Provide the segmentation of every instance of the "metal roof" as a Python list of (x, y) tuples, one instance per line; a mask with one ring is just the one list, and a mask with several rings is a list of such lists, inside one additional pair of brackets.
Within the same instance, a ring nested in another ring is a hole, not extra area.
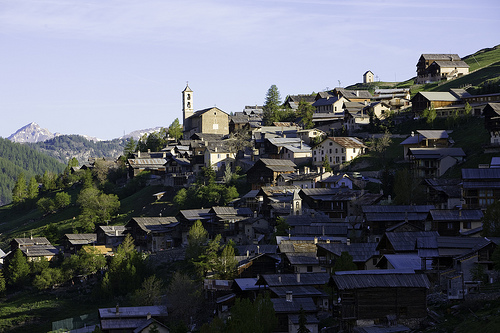
[(142, 317), (146, 318), (149, 314), (152, 316), (167, 316), (167, 311), (166, 307), (162, 306), (139, 306), (137, 307), (118, 307), (118, 313), (117, 311), (117, 307), (105, 308), (101, 308), (98, 310), (100, 318), (112, 319), (113, 318)]
[(463, 210), (458, 210), (430, 210), (430, 215), (434, 221), (477, 221), (481, 220), (483, 216), (483, 212), (479, 209), (475, 210), (469, 210), (465, 209)]
[(299, 273), (295, 274), (265, 274), (261, 275), (261, 279), (258, 281), (263, 282), (264, 280), (269, 287), (280, 286), (288, 286), (311, 285), (323, 285), (328, 282), (330, 277), (329, 273), (304, 273), (302, 274)]

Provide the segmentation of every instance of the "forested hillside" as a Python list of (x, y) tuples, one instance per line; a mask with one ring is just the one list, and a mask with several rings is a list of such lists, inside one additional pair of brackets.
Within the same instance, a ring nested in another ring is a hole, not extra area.
[(33, 148), (48, 155), (57, 159), (65, 164), (73, 157), (77, 159), (81, 165), (88, 161), (89, 157), (95, 158), (104, 157), (108, 157), (117, 158), (122, 154), (126, 141), (121, 139), (115, 139), (111, 141), (99, 141), (95, 142), (78, 135), (61, 135), (49, 140), (41, 142), (28, 144)]
[(65, 165), (53, 158), (41, 153), (26, 145), (14, 143), (6, 139), (0, 138), (0, 206), (10, 202), (13, 187), (19, 174), (23, 173), (27, 179), (37, 175), (42, 175), (46, 171), (57, 173), (63, 172)]

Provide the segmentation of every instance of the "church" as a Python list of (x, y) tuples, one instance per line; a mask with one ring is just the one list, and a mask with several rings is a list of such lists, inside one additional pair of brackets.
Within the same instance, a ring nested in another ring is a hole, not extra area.
[(193, 104), (193, 92), (187, 84), (185, 89), (182, 92), (183, 120), (183, 135), (184, 139), (189, 139), (194, 133), (229, 135), (229, 115), (223, 111), (216, 107), (208, 108), (196, 111), (194, 111)]

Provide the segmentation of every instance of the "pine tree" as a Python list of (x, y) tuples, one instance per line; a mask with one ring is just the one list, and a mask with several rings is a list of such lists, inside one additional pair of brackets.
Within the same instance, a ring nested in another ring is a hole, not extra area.
[(8, 260), (7, 265), (7, 272), (6, 277), (10, 285), (17, 286), (22, 286), (27, 282), (28, 276), (30, 272), (30, 268), (26, 258), (20, 249), (16, 249), (14, 252), (12, 257)]
[(264, 112), (263, 118), (264, 124), (268, 126), (272, 125), (276, 121), (278, 121), (278, 114), (282, 103), (279, 91), (276, 85), (272, 85), (268, 90), (266, 97), (265, 103), (263, 107), (263, 114)]
[(27, 192), (27, 198), (30, 199), (34, 199), (38, 197), (39, 191), (39, 185), (35, 177), (31, 177), (28, 185)]

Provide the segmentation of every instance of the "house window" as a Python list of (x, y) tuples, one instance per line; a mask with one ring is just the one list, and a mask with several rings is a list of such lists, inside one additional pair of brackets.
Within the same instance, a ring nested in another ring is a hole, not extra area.
[(329, 144), (331, 147), (333, 143), (331, 142), (329, 142)]
[(307, 266), (307, 271), (308, 273), (312, 273), (313, 271), (313, 266)]
[(332, 154), (332, 149), (331, 150), (330, 148), (329, 153)]
[(338, 152), (338, 148), (336, 148), (335, 151), (336, 155)]
[(448, 222), (447, 224), (447, 228), (448, 230), (452, 230), (453, 228), (453, 223), (452, 222)]
[(462, 222), (463, 229), (471, 229), (471, 222), (469, 221), (466, 221)]
[(331, 164), (332, 162), (332, 157), (330, 155), (329, 160)]
[(342, 156), (342, 162), (345, 162), (345, 156)]
[(341, 153), (344, 153), (344, 148), (341, 148)]
[(353, 153), (357, 152), (356, 151), (356, 148), (353, 148)]
[(339, 156), (336, 156), (336, 163), (339, 163), (340, 161)]

